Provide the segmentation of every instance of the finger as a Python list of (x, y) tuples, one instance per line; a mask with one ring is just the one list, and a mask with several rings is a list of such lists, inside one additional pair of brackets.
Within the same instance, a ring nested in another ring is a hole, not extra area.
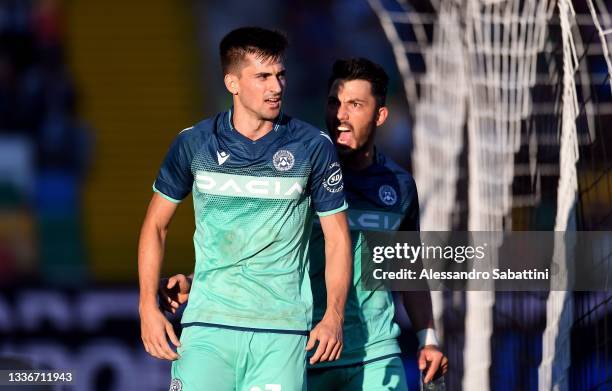
[(143, 338), (143, 343), (145, 347), (145, 351), (150, 355), (154, 357), (156, 353), (152, 346), (152, 345), (148, 339)]
[(425, 350), (420, 350), (418, 360), (418, 367), (420, 371), (426, 370), (425, 369), (427, 365), (426, 355), (424, 351)]
[(340, 344), (340, 347), (335, 358), (335, 360), (338, 360), (341, 356), (343, 349), (343, 344)]
[(313, 331), (314, 332), (311, 332), (307, 343), (305, 349), (307, 351), (309, 351), (314, 347), (317, 340), (317, 333)]
[(327, 338), (321, 338), (320, 340), (319, 338), (319, 343), (317, 348), (310, 360), (311, 365), (316, 363), (319, 362), (319, 361), (321, 357), (324, 353), (327, 347)]
[(324, 353), (321, 357), (320, 361), (328, 361), (332, 352), (334, 349), (337, 343), (338, 342), (334, 339), (329, 339)]
[(166, 332), (168, 336), (171, 341), (176, 347), (180, 347), (182, 345), (181, 344), (175, 333), (173, 328), (171, 324), (167, 322), (166, 327)]
[(150, 342), (148, 346), (149, 346), (149, 354), (156, 358), (162, 358), (158, 348), (155, 343), (151, 342)]
[[(162, 310), (170, 312), (172, 310), (172, 306), (170, 304), (168, 300), (169, 300), (168, 298), (166, 299), (160, 298), (159, 303), (159, 305)], [(161, 294), (160, 295), (161, 297)]]
[(342, 345), (338, 343), (336, 343), (329, 357), (328, 361), (334, 361), (338, 359), (339, 357), (338, 353), (341, 348)]
[(448, 361), (447, 357), (444, 357), (442, 361), (442, 374), (446, 374), (446, 373), (448, 370)]
[(173, 350), (167, 340), (166, 335), (170, 336), (170, 331), (173, 335), (176, 340), (176, 336), (173, 331), (170, 322), (166, 321), (164, 324), (165, 328), (165, 333), (163, 333), (158, 341), (158, 343), (161, 347), (164, 355), (166, 359), (170, 360), (174, 360), (178, 358), (178, 354)]
[(161, 354), (161, 358), (168, 360), (174, 360), (178, 358), (177, 354), (171, 349), (168, 343), (164, 337), (164, 341), (159, 341), (157, 342), (158, 350), (159, 350)]
[(165, 300), (161, 301), (160, 302), (160, 306), (170, 312), (174, 309), (178, 309), (180, 306), (179, 302), (172, 298), (168, 296), (165, 296)]
[(147, 343), (147, 341), (146, 343), (143, 339), (143, 345), (145, 350), (149, 355), (150, 353), (150, 349)]
[(166, 287), (169, 289), (171, 289), (178, 281), (177, 277), (173, 276), (168, 279), (168, 282)]
[(162, 287), (161, 285), (159, 291), (158, 289), (159, 303), (159, 307), (163, 310), (170, 312), (171, 310), (171, 301), (173, 300), (169, 295), (167, 290), (165, 287), (165, 283)]
[(158, 292), (159, 295), (161, 300), (159, 301), (163, 301), (167, 302), (170, 298), (167, 290), (165, 287), (161, 287)]
[(431, 362), (424, 380), (425, 384), (432, 380), (439, 367), (441, 359), (440, 357), (434, 357)]

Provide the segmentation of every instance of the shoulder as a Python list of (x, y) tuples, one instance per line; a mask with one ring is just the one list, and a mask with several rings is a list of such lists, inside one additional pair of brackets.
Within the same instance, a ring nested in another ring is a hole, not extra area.
[(377, 158), (379, 163), (392, 173), (396, 177), (397, 181), (401, 184), (402, 190), (408, 193), (414, 192), (415, 193), (417, 192), (417, 188), (416, 183), (413, 177), (409, 172), (383, 153), (377, 152)]
[(175, 138), (175, 143), (180, 145), (189, 149), (196, 149), (207, 141), (215, 131), (218, 122), (222, 116), (222, 114), (218, 114), (214, 116), (201, 121), (180, 131)]
[(333, 143), (327, 132), (307, 122), (288, 116), (286, 116), (286, 124), (290, 137), (301, 141), (304, 146), (308, 148), (315, 148), (328, 145), (333, 147)]

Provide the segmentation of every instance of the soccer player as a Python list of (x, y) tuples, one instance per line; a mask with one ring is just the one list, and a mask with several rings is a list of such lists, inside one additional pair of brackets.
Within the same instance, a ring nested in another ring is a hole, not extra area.
[[(383, 68), (365, 59), (338, 60), (333, 67), (329, 82), (326, 124), (338, 150), (345, 177), (345, 187), (348, 200), (354, 263), (353, 283), (347, 303), (344, 327), (344, 349), (339, 361), (323, 362), (308, 366), (308, 390), (362, 390), (371, 391), (392, 389), (402, 391), (407, 389), (406, 381), (397, 339), (401, 330), (394, 320), (395, 309), (391, 293), (386, 291), (365, 291), (361, 289), (361, 249), (364, 239), (363, 230), (394, 230), (419, 231), (419, 209), (416, 185), (410, 174), (375, 149), (374, 143), (377, 128), (383, 125), (388, 115), (388, 109), (385, 104), (388, 78)], [(425, 292), (403, 292), (403, 302), (419, 341), (418, 365), (420, 370), (425, 371), (424, 382), (429, 382), (436, 374), (446, 373), (448, 361), (438, 349), (434, 331), (430, 293)], [(310, 243), (310, 271), (314, 303), (314, 319), (322, 319), (326, 308), (324, 254), (325, 240), (321, 227), (315, 226)], [(189, 298), (190, 278), (177, 274), (162, 284), (160, 289), (162, 307), (173, 312)], [(175, 292), (170, 295), (169, 288), (174, 288)]]
[[(352, 266), (342, 174), (334, 146), (325, 133), (280, 111), (285, 82), (283, 55), (287, 42), (283, 34), (259, 28), (241, 28), (228, 33), (219, 44), (225, 86), (232, 95), (233, 107), (180, 132), (167, 153), (153, 186), (154, 193), (143, 223), (139, 245), (139, 261), (141, 334), (146, 351), (157, 358), (173, 360), (171, 390), (302, 390), (304, 386), (306, 351), (317, 347), (309, 362), (336, 360), (341, 354), (344, 310)], [(157, 290), (166, 234), (177, 204), (192, 191), (196, 228), (194, 239), (196, 262), (189, 303), (182, 318), (183, 332), (179, 343), (170, 324), (157, 307)], [(326, 242), (326, 286), (328, 298), (325, 315), (311, 331), (312, 297), (308, 275), (307, 247), (315, 210), (318, 215)], [(167, 337), (178, 349), (175, 353), (168, 344)]]
[[(344, 174), (346, 194), (349, 205), (349, 221), (353, 246), (354, 268), (353, 282), (347, 303), (344, 330), (344, 350), (340, 359), (333, 362), (321, 362), (308, 368), (308, 388), (312, 390), (406, 390), (407, 386), (397, 338), (401, 330), (394, 320), (395, 312), (393, 297), (389, 291), (367, 291), (361, 289), (361, 247), (365, 241), (363, 231), (419, 231), (419, 207), (416, 185), (411, 175), (375, 148), (376, 129), (383, 125), (388, 115), (386, 104), (388, 76), (382, 67), (364, 58), (335, 61), (328, 83), (328, 95), (326, 115), (326, 124), (338, 150)], [(429, 291), (403, 292), (401, 297), (419, 341), (418, 366), (424, 372), (424, 383), (431, 381), (436, 373), (441, 374), (447, 370), (447, 360), (439, 350), (433, 327), (433, 316)], [(324, 236), (320, 230), (314, 230), (310, 241), (311, 277), (314, 299), (314, 319), (321, 319), (324, 314), (326, 297), (324, 290)]]

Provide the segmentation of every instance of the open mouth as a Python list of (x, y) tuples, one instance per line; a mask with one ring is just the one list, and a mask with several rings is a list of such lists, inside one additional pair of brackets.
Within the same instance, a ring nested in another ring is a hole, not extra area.
[(266, 104), (270, 106), (272, 108), (276, 108), (280, 107), (281, 100), (280, 97), (273, 97), (275, 98), (271, 98), (265, 99)]
[(336, 135), (337, 133), (336, 140), (337, 144), (344, 145), (350, 145), (350, 142), (352, 138), (352, 130), (349, 126), (345, 125), (339, 125), (336, 129)]

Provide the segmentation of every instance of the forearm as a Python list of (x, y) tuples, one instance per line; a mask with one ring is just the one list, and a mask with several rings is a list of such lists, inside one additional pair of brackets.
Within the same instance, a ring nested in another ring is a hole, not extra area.
[(157, 306), (157, 293), (163, 256), (165, 247), (166, 229), (154, 225), (145, 221), (142, 228), (139, 242), (138, 257), (138, 263), (140, 290), (140, 307)]
[(334, 315), (343, 320), (346, 301), (352, 278), (352, 262), (350, 238), (347, 234), (332, 240), (326, 240), (325, 248), (326, 264), (325, 275), (327, 295), (327, 305), (326, 316)]

